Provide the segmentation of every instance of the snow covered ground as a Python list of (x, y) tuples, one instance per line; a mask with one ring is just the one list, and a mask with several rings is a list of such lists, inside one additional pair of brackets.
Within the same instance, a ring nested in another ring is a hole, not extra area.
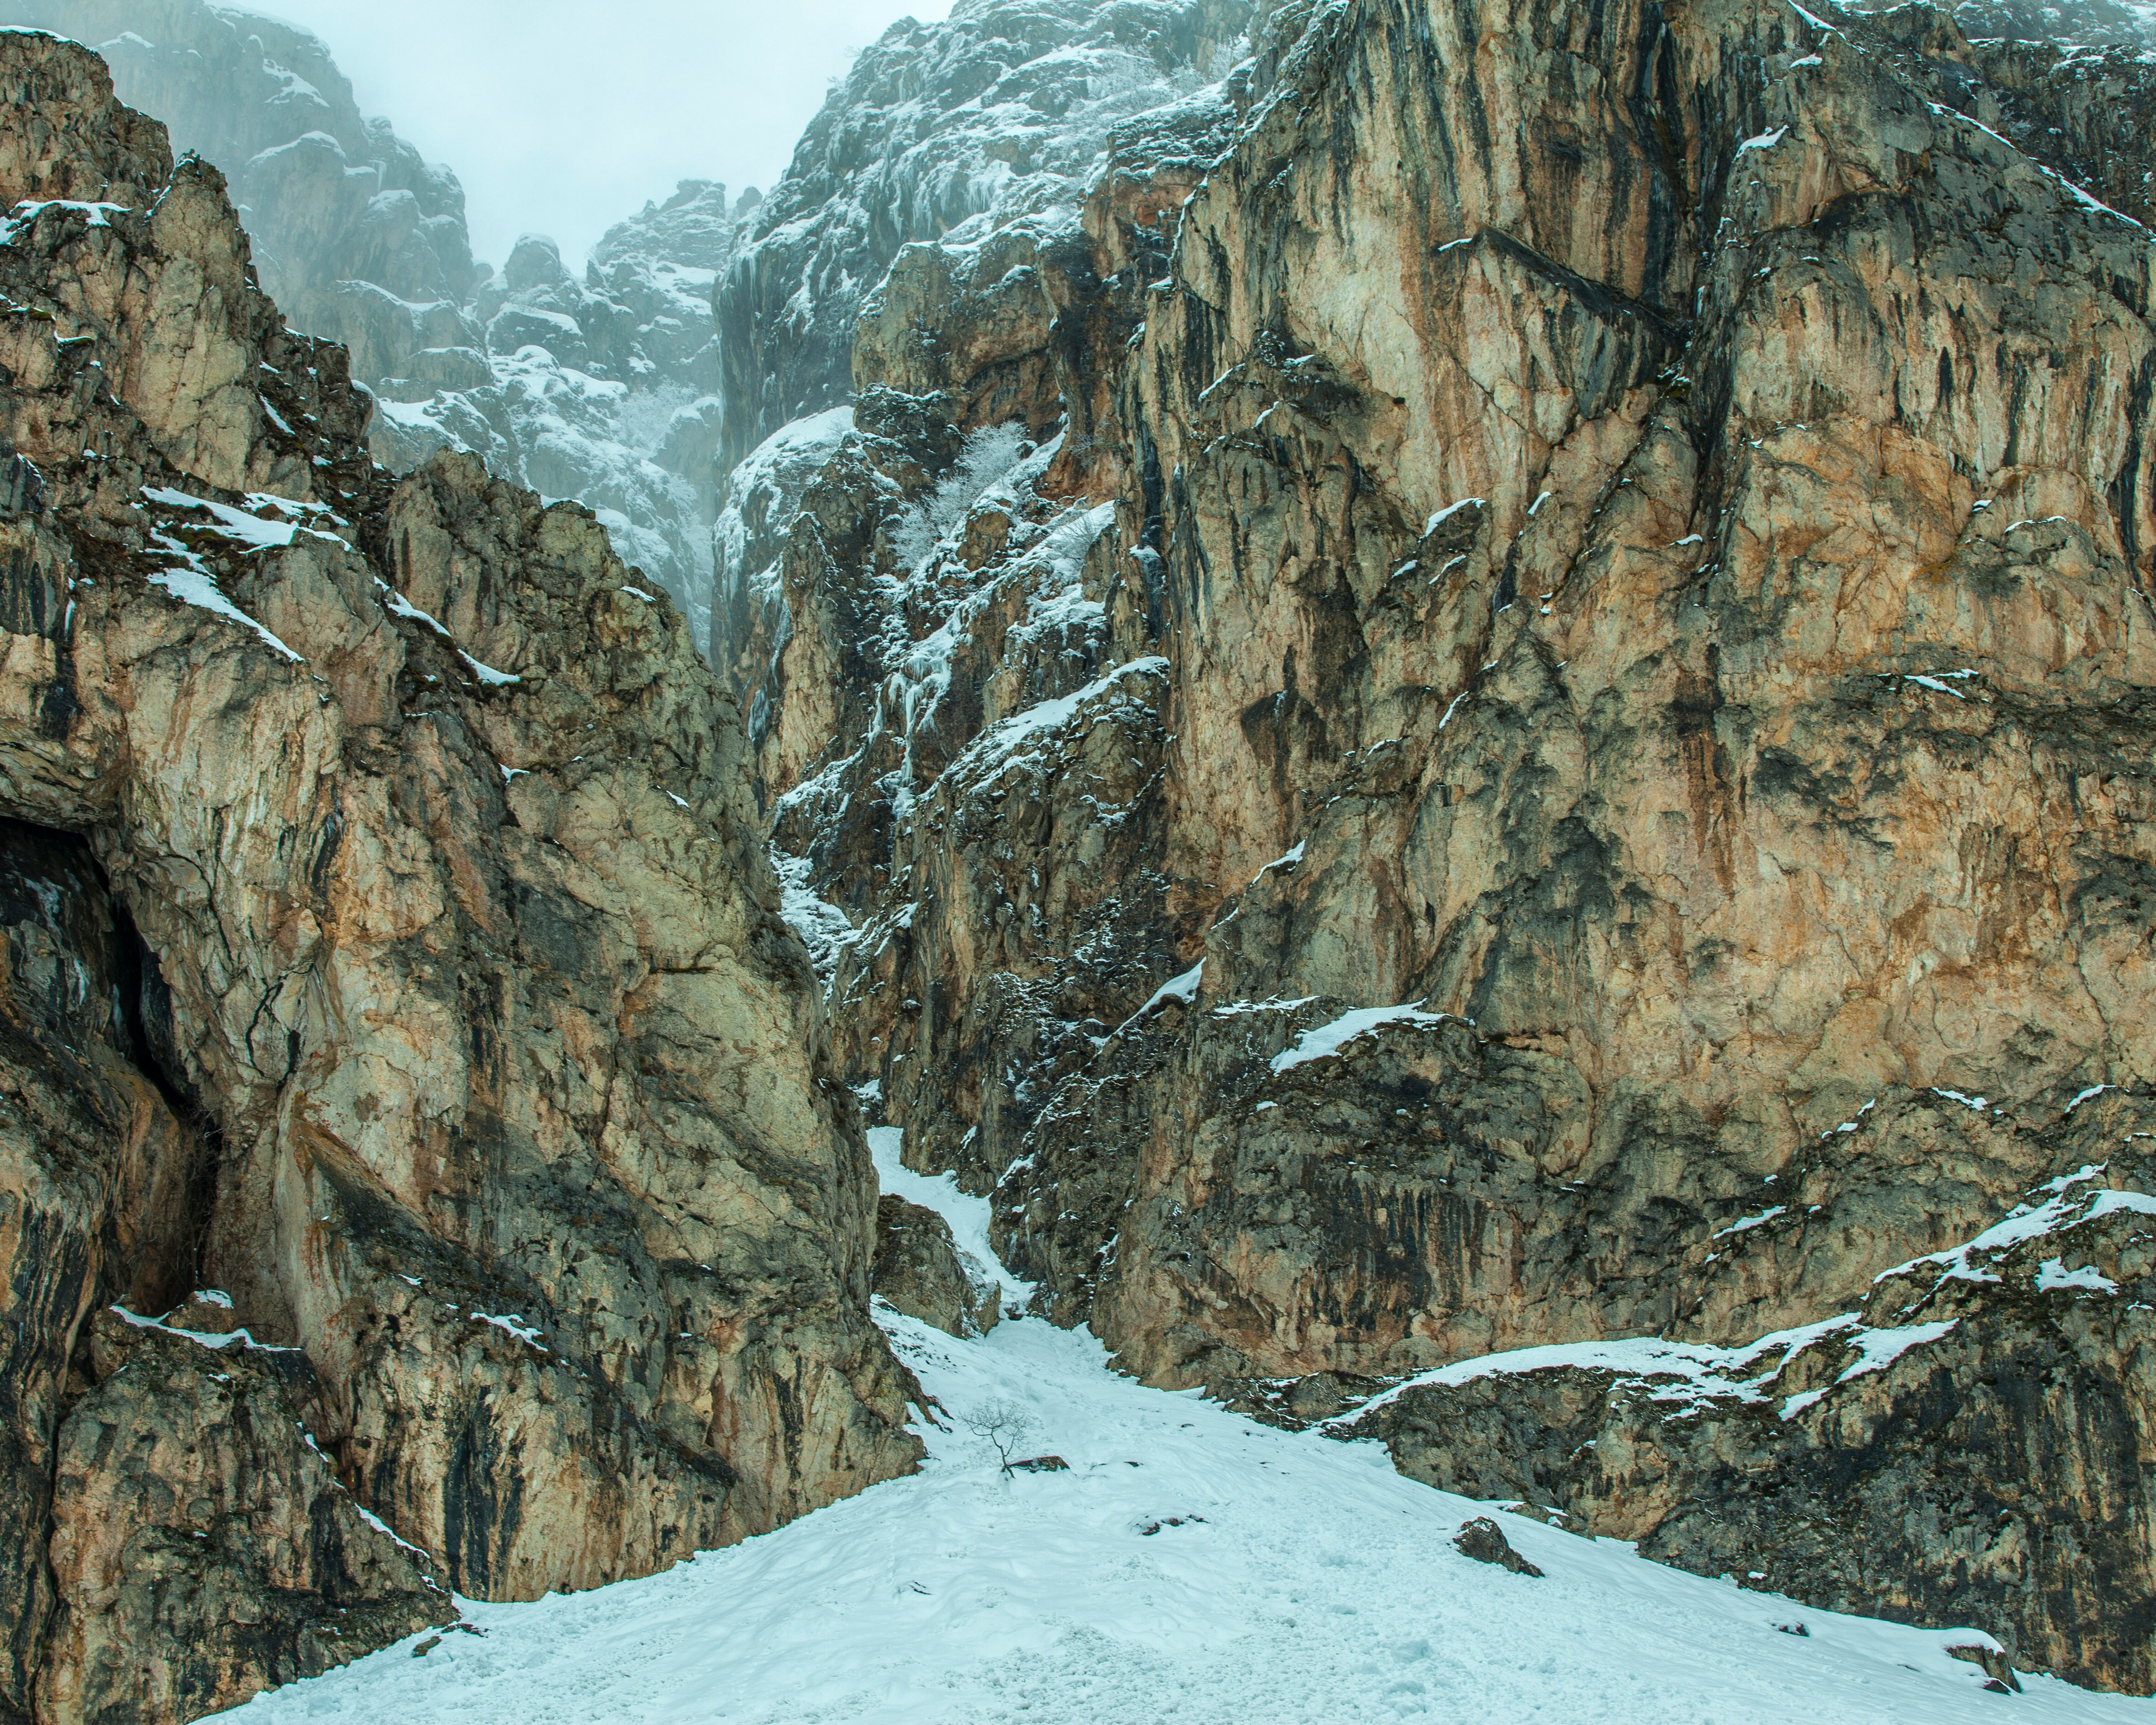
[[(1484, 1507), (1399, 1478), (1378, 1447), (1274, 1431), (1190, 1396), (1154, 1392), (1112, 1373), (1097, 1343), (1036, 1321), (1008, 1322), (984, 1340), (957, 1341), (882, 1309), (885, 1328), (946, 1413), (924, 1470), (765, 1537), (648, 1579), (527, 1605), (466, 1605), (484, 1638), (451, 1633), (423, 1658), (408, 1644), (238, 1709), (248, 1725), (308, 1720), (422, 1725), (1349, 1725), (1395, 1720), (1551, 1722), (1551, 1725), (1962, 1725), (1984, 1718), (2156, 1725), (2156, 1702), (2094, 1695), (2037, 1677), (2019, 1697), (1983, 1693), (1984, 1673), (1943, 1651), (1957, 1637), (1824, 1613), (1640, 1561), (1629, 1548), (1499, 1516), (1511, 1542), (1547, 1573), (1539, 1581), (1474, 1563), (1451, 1549), (1455, 1532)], [(1004, 1476), (990, 1444), (968, 1428), (999, 1404), (1029, 1426), (1019, 1455), (1061, 1456), (1069, 1471)], [(875, 1134), (887, 1183), (954, 1210), (962, 1240), (977, 1251), (983, 1203), (896, 1168), (896, 1133)]]

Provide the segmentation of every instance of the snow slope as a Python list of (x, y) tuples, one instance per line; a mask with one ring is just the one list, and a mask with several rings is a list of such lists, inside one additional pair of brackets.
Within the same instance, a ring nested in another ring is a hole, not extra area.
[[(237, 1709), (249, 1725), (302, 1720), (435, 1725), (1333, 1725), (1399, 1720), (1709, 1725), (1963, 1725), (1999, 1707), (2020, 1721), (2156, 1725), (2156, 1702), (2090, 1694), (2039, 1677), (2012, 1699), (1982, 1692), (1983, 1672), (1945, 1654), (1955, 1637), (1816, 1611), (1640, 1561), (1629, 1548), (1501, 1515), (1508, 1538), (1548, 1574), (1538, 1581), (1468, 1561), (1450, 1543), (1481, 1507), (1399, 1478), (1380, 1448), (1267, 1429), (1192, 1396), (1152, 1391), (1114, 1374), (1095, 1340), (1032, 1320), (1006, 1322), (983, 1340), (957, 1341), (880, 1308), (884, 1327), (943, 1410), (922, 1472), (657, 1578), (527, 1605), (465, 1604), (480, 1637), (451, 1632), (421, 1659), (408, 1644)], [(968, 1420), (998, 1404), (1020, 1409), (1033, 1428), (1022, 1453), (1060, 1455), (1069, 1471), (1006, 1476)], [(947, 1183), (907, 1176), (907, 1197), (939, 1202)], [(896, 1134), (878, 1134), (878, 1162), (896, 1178)]]

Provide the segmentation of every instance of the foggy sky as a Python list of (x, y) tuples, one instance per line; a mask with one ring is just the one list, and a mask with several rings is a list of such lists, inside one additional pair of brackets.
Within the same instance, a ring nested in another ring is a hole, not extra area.
[(353, 85), (363, 112), (386, 116), (426, 157), (452, 167), (466, 188), (475, 254), (499, 267), (520, 233), (551, 233), (573, 270), (605, 228), (692, 177), (768, 187), (784, 168), (800, 132), (855, 54), (901, 17), (940, 20), (949, 0), (237, 0), (242, 7), (302, 24), (326, 39)]

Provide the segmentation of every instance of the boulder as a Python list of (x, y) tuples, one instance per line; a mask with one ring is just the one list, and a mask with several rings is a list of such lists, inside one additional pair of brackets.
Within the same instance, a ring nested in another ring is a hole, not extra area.
[(1479, 1517), (1464, 1523), (1454, 1542), (1455, 1548), (1464, 1556), (1479, 1563), (1502, 1568), (1513, 1574), (1540, 1579), (1544, 1572), (1512, 1548), (1501, 1527), (1491, 1518)]
[(993, 1329), (1002, 1317), (1000, 1286), (973, 1275), (957, 1250), (948, 1223), (934, 1212), (887, 1193), (879, 1199), (875, 1255), (870, 1275), (875, 1294), (902, 1313), (956, 1337), (978, 1336)]

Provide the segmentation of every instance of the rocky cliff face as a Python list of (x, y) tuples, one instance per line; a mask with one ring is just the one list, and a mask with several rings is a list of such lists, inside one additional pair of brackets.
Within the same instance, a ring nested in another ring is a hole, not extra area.
[(295, 327), (346, 347), (354, 377), (381, 400), (372, 432), (376, 459), (403, 473), (444, 448), (478, 453), (496, 475), (594, 509), (622, 554), (690, 613), (700, 643), (707, 637), (716, 493), (711, 467), (721, 418), (711, 295), (757, 194), (731, 203), (723, 187), (696, 181), (608, 234), (580, 282), (572, 280), (552, 241), (536, 237), (521, 244), (501, 275), (471, 257), (462, 189), (449, 169), (425, 162), (382, 119), (362, 119), (351, 87), (318, 38), (275, 19), (199, 0), (0, 0), (0, 22), (48, 28), (95, 47), (111, 65), (121, 99), (168, 124), (178, 148), (197, 151), (227, 173), (262, 284)]
[(719, 502), (711, 462), (722, 422), (711, 296), (737, 234), (758, 201), (752, 187), (733, 203), (723, 186), (690, 181), (670, 200), (608, 231), (578, 281), (551, 239), (533, 234), (520, 241), (501, 276), (485, 282), (465, 311), (483, 349), (418, 356), (407, 375), (380, 381), (376, 454), (399, 471), (444, 448), (475, 452), (495, 471), (552, 496), (572, 497), (595, 511), (620, 553), (676, 599), (700, 644), (711, 638), (712, 526)]
[(0, 1598), (0, 1718), (190, 1719), (454, 1615), (449, 1594), (521, 1599), (649, 1571), (910, 1467), (901, 1376), (866, 1315), (876, 1197), (850, 1096), (829, 1081), (808, 960), (787, 926), (739, 767), (744, 744), (732, 704), (700, 665), (680, 610), (625, 568), (588, 511), (541, 501), (452, 454), (396, 482), (367, 459), (367, 413), (340, 350), (289, 331), (261, 291), (222, 176), (198, 159), (174, 165), (162, 127), (117, 104), (103, 64), (71, 43), (0, 32), (0, 190), (14, 212), (1, 237), (0, 929), (0, 1424), (9, 1584)]
[(958, 0), (947, 24), (930, 28), (905, 18), (864, 54), (805, 133), (787, 174), (762, 205), (718, 296), (717, 314), (728, 413), (721, 458), (729, 470), (784, 425), (847, 401), (855, 325), (867, 298), (907, 244), (983, 238), (1018, 223), (1066, 232), (1113, 126), (1217, 78), (1237, 54), (1251, 8), (1242, 0)]
[[(1459, 8), (1303, 0), (1257, 8), (1243, 62), (1213, 87), (1158, 83), (1086, 171), (1075, 224), (1009, 208), (903, 252), (859, 305), (852, 408), (782, 431), (745, 469), (721, 611), (794, 919), (820, 949), (844, 1075), (907, 1131), (907, 1158), (996, 1194), (998, 1246), (1061, 1322), (1089, 1321), (1138, 1373), (1297, 1420), (1365, 1414), (1411, 1472), (1556, 1507), (1682, 1563), (1835, 1604), (1996, 1630), (2021, 1662), (2139, 1691), (2155, 1686), (2147, 1397), (2131, 1291), (2150, 1231), (2156, 999), (2151, 333), (2142, 60), (1969, 37), (1940, 11), (1815, 14), (1768, 0)], [(997, 12), (887, 39), (766, 209), (795, 223), (836, 140), (876, 184), (939, 183), (877, 128)], [(739, 425), (822, 404), (835, 324), (755, 322), (765, 249), (738, 261), (720, 303)], [(1644, 1336), (1690, 1352), (1683, 1371), (1529, 1353)]]

